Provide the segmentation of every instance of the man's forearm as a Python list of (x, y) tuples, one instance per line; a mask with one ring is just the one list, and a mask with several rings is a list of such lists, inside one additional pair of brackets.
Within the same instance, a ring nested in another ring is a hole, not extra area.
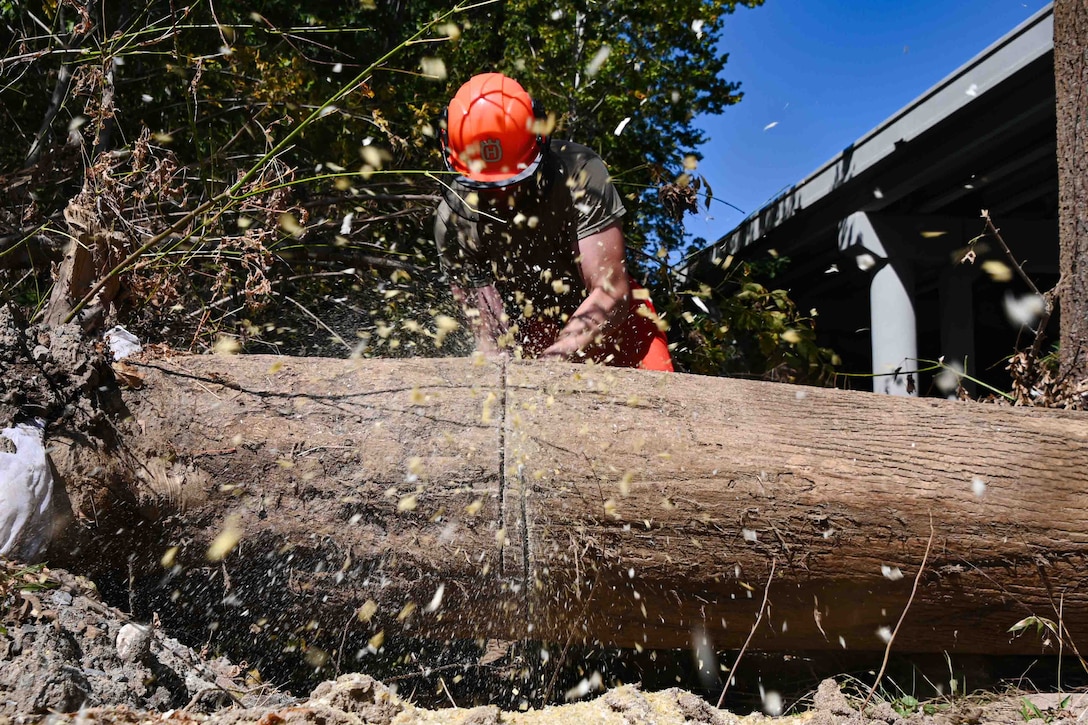
[(626, 318), (628, 313), (628, 305), (626, 297), (617, 297), (601, 288), (591, 293), (577, 309), (560, 332), (555, 344), (545, 351), (545, 355), (571, 356), (610, 337)]
[(630, 288), (625, 263), (625, 244), (621, 226), (618, 220), (599, 231), (579, 239), (576, 256), (588, 294), (562, 329), (556, 342), (542, 353), (547, 357), (573, 357), (591, 347), (611, 338), (628, 315)]

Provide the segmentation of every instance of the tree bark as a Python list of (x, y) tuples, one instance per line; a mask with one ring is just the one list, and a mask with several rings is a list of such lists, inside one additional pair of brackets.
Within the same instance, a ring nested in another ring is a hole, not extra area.
[[(123, 446), (106, 461), (76, 442), (54, 440), (53, 458), (79, 518), (105, 536), (54, 546), (54, 564), (75, 557), (133, 570), (155, 579), (157, 589), (139, 594), (164, 620), (197, 609), (201, 626), (304, 633), (331, 651), (374, 636), (491, 637), (653, 648), (688, 648), (694, 632), (706, 632), (717, 649), (740, 648), (755, 620), (771, 565), (770, 605), (751, 647), (767, 650), (882, 649), (907, 601), (926, 546), (932, 551), (894, 648), (899, 652), (1034, 653), (1045, 651), (1039, 636), (1007, 631), (1025, 616), (1062, 620), (1074, 644), (1088, 643), (1088, 467), (1088, 414), (922, 399), (718, 378), (538, 362), (477, 363), (467, 358), (353, 361), (256, 356), (182, 356), (129, 366), (128, 419), (117, 431)], [(214, 550), (236, 540), (238, 544), (221, 562)]]
[(1088, 0), (1057, 0), (1054, 5), (1054, 51), (1057, 106), (1057, 153), (1059, 184), (1059, 221), (1061, 288), (1060, 372), (1061, 378), (1074, 384), (1088, 379)]

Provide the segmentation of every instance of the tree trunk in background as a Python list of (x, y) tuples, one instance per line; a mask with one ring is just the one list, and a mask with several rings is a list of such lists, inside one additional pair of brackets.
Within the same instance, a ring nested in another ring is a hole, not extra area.
[(58, 542), (51, 561), (82, 573), (112, 567), (154, 583), (131, 596), (168, 623), (187, 619), (202, 631), (302, 636), (311, 646), (352, 654), (380, 631), (388, 645), (401, 635), (469, 639), (491, 637), (653, 648), (688, 648), (694, 633), (706, 632), (717, 649), (740, 648), (751, 629), (773, 561), (770, 606), (752, 646), (764, 650), (879, 649), (904, 608), (932, 531), (932, 550), (915, 599), (895, 644), (898, 652), (1038, 653), (1044, 650), (1035, 632), (1014, 638), (1008, 627), (1032, 613), (1057, 621), (1060, 606), (1073, 641), (1088, 642), (1088, 414), (922, 399), (728, 379), (549, 363), (475, 364), (471, 359), (345, 360), (259, 356), (178, 356), (129, 367), (128, 421), (119, 427), (120, 449), (102, 460), (76, 442), (51, 439), (53, 459), (79, 517), (98, 524), (100, 539)]
[(1054, 7), (1054, 46), (1057, 107), (1057, 156), (1059, 175), (1059, 223), (1062, 289), (1060, 297), (1061, 313), (1061, 376), (1072, 384), (1088, 378), (1088, 0), (1056, 0)]

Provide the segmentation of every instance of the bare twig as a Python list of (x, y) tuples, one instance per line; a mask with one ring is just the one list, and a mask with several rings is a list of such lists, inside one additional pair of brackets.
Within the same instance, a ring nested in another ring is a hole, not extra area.
[(1061, 278), (1052, 289), (1045, 293), (1040, 292), (1034, 282), (1024, 270), (1021, 264), (1015, 257), (992, 220), (988, 210), (982, 209), (981, 215), (985, 222), (987, 232), (998, 242), (1020, 277), (1032, 292), (1043, 300), (1044, 310), (1037, 325), (1034, 343), (1032, 347), (1032, 359), (1037, 358), (1043, 341), (1043, 334), (1048, 324), (1054, 308), (1054, 300), (1062, 284)]
[[(425, 670), (421, 668), (419, 672), (411, 672), (399, 675), (389, 676), (383, 678), (384, 683), (400, 682), (417, 678), (425, 678), (434, 673), (458, 669), (465, 669), (466, 665), (462, 661), (433, 667), (430, 667)], [(482, 666), (477, 665), (478, 668)]]
[(443, 690), (447, 696), (452, 705), (454, 709), (460, 709), (453, 697), (449, 690), (447, 685), (443, 677), (439, 675), (439, 681)]
[(762, 619), (768, 601), (769, 591), (774, 576), (776, 565), (776, 559), (772, 558), (771, 567), (765, 587), (763, 598), (758, 614), (749, 634), (736, 659), (730, 671), (720, 696), (717, 702), (717, 707), (721, 708), (723, 702), (741, 659), (745, 653)]
[(334, 665), (334, 678), (338, 678), (341, 673), (341, 661), (345, 646), (347, 636), (353, 621), (357, 616), (355, 611), (352, 611), (346, 618), (345, 624), (342, 631), (339, 648), (338, 648)]
[(995, 238), (1011, 262), (1021, 278), (1036, 295), (1042, 295), (1031, 278), (1026, 273), (1008, 246), (1003, 239), (998, 229), (993, 223), (988, 210), (982, 209), (981, 215), (985, 222), (987, 231)]
[[(1058, 640), (1059, 646), (1059, 651), (1057, 663), (1057, 688), (1060, 693), (1062, 690), (1062, 664), (1064, 645), (1064, 637), (1059, 636)], [(1058, 625), (1060, 634), (1065, 630), (1064, 623), (1064, 591), (1060, 596), (1058, 618)]]
[(24, 168), (32, 166), (40, 157), (43, 146), (43, 141), (50, 132), (53, 122), (68, 98), (68, 92), (71, 85), (72, 72), (69, 65), (61, 64), (49, 104), (40, 127), (28, 151), (24, 164)]
[(882, 664), (870, 691), (859, 711), (864, 712), (875, 693), (886, 670), (890, 656), (890, 652), (898, 632), (914, 599), (921, 578), (925, 568), (934, 538), (934, 529), (932, 519), (932, 514), (930, 514), (930, 534), (923, 557), (914, 581), (911, 593), (896, 625), (888, 640), (884, 653)]
[(353, 196), (346, 195), (328, 196), (306, 200), (299, 205), (305, 208), (320, 208), (328, 206), (336, 206), (344, 204), (356, 205), (362, 202), (421, 202), (434, 203), (440, 200), (440, 196), (436, 194), (413, 194), (409, 193), (401, 194), (369, 194)]
[(341, 344), (351, 353), (353, 349), (344, 339), (317, 316), (300, 303), (290, 296), (284, 295), (283, 298), (296, 306), (305, 314), (309, 317), (318, 325), (329, 333), (333, 339)]

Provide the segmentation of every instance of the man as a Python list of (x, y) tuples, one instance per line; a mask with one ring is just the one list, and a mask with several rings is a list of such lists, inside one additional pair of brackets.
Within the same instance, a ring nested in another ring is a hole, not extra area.
[(435, 236), (444, 273), (450, 278), (452, 290), (470, 317), (478, 349), (488, 354), (511, 349), (525, 357), (596, 361), (611, 365), (673, 371), (672, 359), (648, 294), (627, 273), (621, 218), (625, 210), (601, 158), (586, 146), (546, 137), (544, 114), (518, 82), (495, 72), (477, 75), (464, 84), (450, 102), (440, 133), (447, 167), (459, 175), (446, 188), (435, 215)]

